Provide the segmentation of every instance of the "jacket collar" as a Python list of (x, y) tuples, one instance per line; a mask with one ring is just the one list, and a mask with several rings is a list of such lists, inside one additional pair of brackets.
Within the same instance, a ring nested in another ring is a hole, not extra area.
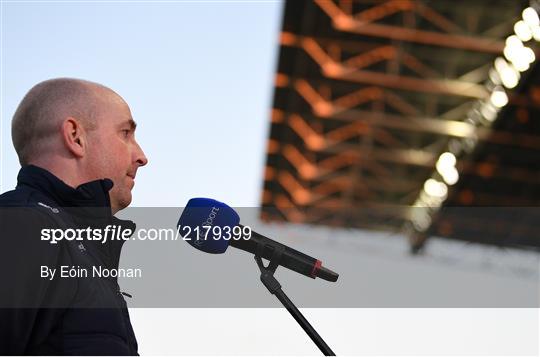
[[(21, 168), (17, 178), (17, 189), (26, 186), (37, 190), (50, 199), (70, 215), (76, 224), (83, 226), (105, 226), (109, 224), (120, 226), (124, 229), (129, 228), (133, 234), (136, 227), (135, 223), (129, 220), (122, 220), (113, 216), (111, 210), (109, 192), (113, 185), (112, 179), (101, 179), (82, 184), (76, 188), (70, 186), (45, 169), (33, 165), (29, 165)], [(91, 241), (84, 244), (92, 243), (100, 252), (107, 265), (114, 268), (118, 267), (121, 249), (125, 240), (113, 240), (103, 244)]]
[(22, 185), (28, 186), (34, 188), (53, 199), (60, 207), (99, 207), (110, 208), (109, 190), (113, 187), (113, 182), (109, 179), (101, 179), (85, 183), (75, 188), (73, 188), (45, 169), (33, 165), (29, 165), (21, 168), (17, 178), (18, 182), (17, 186), (18, 188)]

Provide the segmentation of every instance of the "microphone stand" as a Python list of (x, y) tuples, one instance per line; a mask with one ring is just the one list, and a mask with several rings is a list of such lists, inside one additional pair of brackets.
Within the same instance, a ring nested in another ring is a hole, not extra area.
[(275, 295), (317, 346), (325, 356), (335, 356), (335, 354), (322, 338), (283, 291), (281, 285), (273, 275), (278, 265), (284, 250), (282, 247), (277, 248), (269, 247), (274, 250), (268, 266), (264, 267), (261, 257), (263, 253), (265, 246), (264, 244), (260, 244), (255, 255), (255, 260), (261, 272), (260, 278), (263, 284), (271, 294)]

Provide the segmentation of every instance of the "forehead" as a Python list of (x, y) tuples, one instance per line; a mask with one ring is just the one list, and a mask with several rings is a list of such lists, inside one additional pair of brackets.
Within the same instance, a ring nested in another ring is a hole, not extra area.
[(97, 115), (99, 124), (103, 124), (107, 126), (117, 126), (129, 122), (132, 118), (130, 108), (123, 98), (111, 90), (107, 89), (101, 89), (98, 95), (99, 99), (97, 102)]

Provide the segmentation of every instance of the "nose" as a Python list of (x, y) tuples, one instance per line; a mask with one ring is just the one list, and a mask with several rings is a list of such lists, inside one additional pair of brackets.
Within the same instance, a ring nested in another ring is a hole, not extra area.
[(140, 166), (145, 166), (148, 162), (148, 160), (142, 149), (138, 143), (135, 143), (136, 147), (135, 154), (136, 155), (136, 159), (135, 160), (139, 167)]

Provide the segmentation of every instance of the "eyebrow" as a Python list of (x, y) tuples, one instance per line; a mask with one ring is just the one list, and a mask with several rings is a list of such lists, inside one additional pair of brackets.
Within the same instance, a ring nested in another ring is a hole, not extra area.
[(137, 127), (137, 123), (132, 119), (130, 117), (130, 119), (123, 123), (122, 125), (126, 124), (126, 123), (130, 125), (131, 129), (131, 130), (135, 131), (136, 127)]

